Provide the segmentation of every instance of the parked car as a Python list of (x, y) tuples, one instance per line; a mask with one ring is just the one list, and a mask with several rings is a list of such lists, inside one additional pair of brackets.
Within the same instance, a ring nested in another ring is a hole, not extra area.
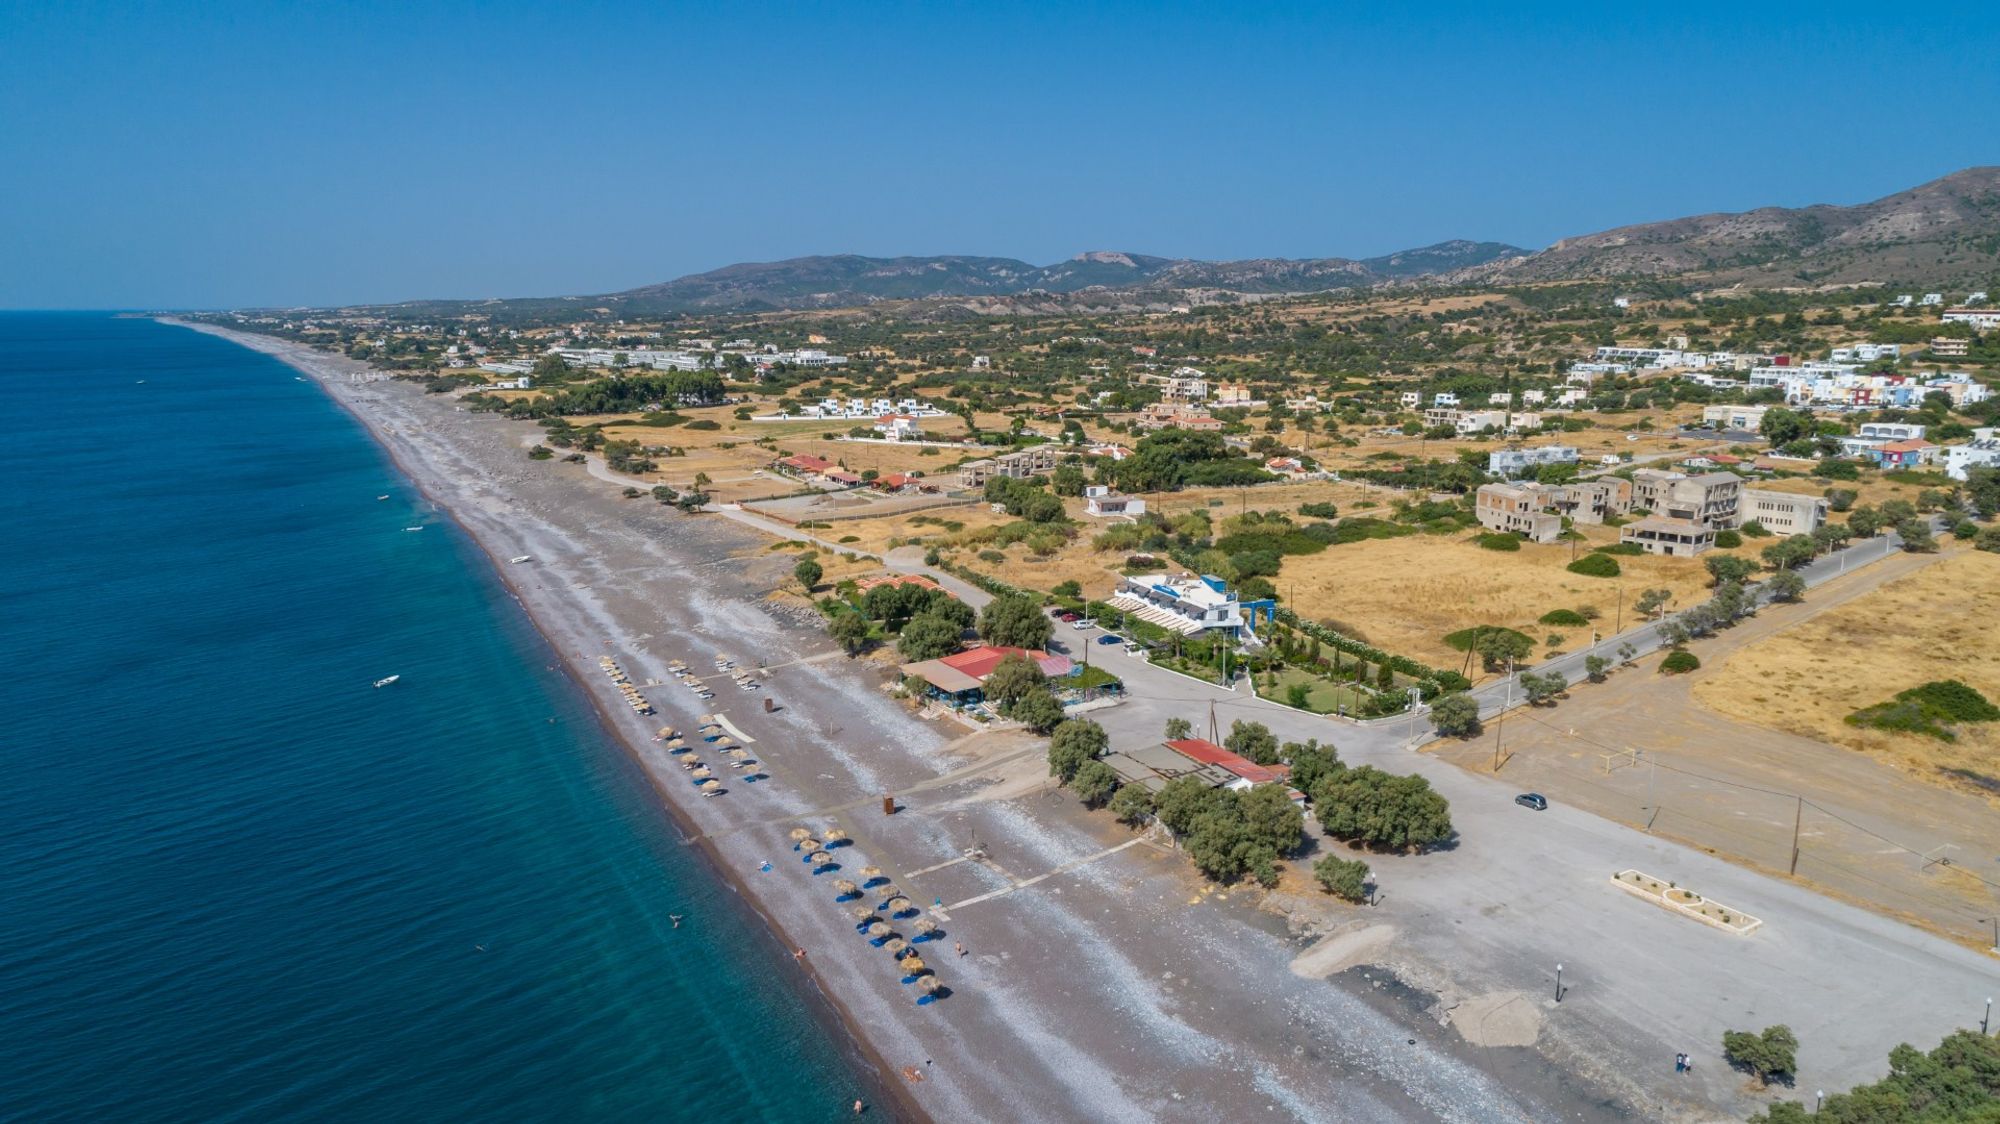
[(1059, 620), (1066, 622), (1072, 622), (1076, 621), (1080, 618), (1080, 614), (1074, 611), (1064, 610), (1057, 614)]
[(1087, 630), (1093, 627), (1093, 623), (1087, 619), (1077, 619), (1072, 625), (1072, 629), (1080, 631)]
[(1547, 809), (1548, 803), (1545, 797), (1537, 793), (1524, 793), (1516, 796), (1515, 803), (1534, 810), (1542, 811)]
[(1128, 653), (1137, 654), (1143, 652), (1145, 649), (1143, 645), (1135, 641), (1125, 643), (1124, 650)]
[(1112, 634), (1106, 634), (1097, 638), (1096, 642), (1101, 645), (1113, 645), (1123, 643), (1123, 638)]

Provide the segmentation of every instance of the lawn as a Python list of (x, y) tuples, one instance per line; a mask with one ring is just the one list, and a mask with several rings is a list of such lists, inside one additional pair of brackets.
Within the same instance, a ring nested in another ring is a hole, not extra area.
[(1288, 668), (1276, 675), (1276, 686), (1269, 686), (1265, 677), (1257, 677), (1256, 686), (1259, 696), (1282, 702), (1287, 701), (1288, 690), (1294, 683), (1303, 683), (1309, 688), (1308, 705), (1311, 710), (1321, 713), (1332, 713), (1344, 705), (1351, 712), (1364, 701), (1365, 696), (1350, 685), (1336, 684), (1300, 669)]

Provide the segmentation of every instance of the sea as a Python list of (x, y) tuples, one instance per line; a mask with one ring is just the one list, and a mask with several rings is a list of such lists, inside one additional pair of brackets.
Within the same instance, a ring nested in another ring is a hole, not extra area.
[(0, 1120), (290, 1121), (823, 1120), (846, 1118), (867, 1087), (843, 1037), (792, 978), (790, 957), (680, 837), (472, 542), (402, 479), (360, 426), (286, 365), (221, 339), (139, 317), (0, 313), (0, 824)]

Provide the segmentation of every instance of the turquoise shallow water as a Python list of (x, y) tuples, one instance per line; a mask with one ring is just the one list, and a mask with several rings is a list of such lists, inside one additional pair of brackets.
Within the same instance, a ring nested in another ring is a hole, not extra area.
[(0, 526), (0, 714), (0, 1119), (295, 1120), (834, 1120), (861, 1091), (851, 1065), (780, 969), (787, 959), (672, 834), (643, 786), (469, 542), (408, 489), (354, 422), (275, 360), (187, 330), (105, 315), (0, 314)]

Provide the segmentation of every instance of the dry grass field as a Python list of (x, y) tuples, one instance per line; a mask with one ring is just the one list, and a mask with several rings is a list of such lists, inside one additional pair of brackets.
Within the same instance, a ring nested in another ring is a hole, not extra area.
[[(1707, 575), (1699, 560), (1619, 556), (1620, 578), (1595, 578), (1567, 572), (1570, 546), (1524, 544), (1519, 552), (1489, 552), (1458, 536), (1417, 535), (1334, 546), (1316, 555), (1288, 559), (1276, 583), (1287, 604), (1308, 618), (1333, 620), (1363, 634), (1373, 645), (1437, 666), (1458, 668), (1465, 657), (1443, 641), (1446, 634), (1479, 624), (1509, 626), (1535, 638), (1539, 646), (1552, 632), (1565, 638), (1554, 651), (1573, 651), (1590, 642), (1590, 629), (1540, 626), (1539, 617), (1554, 609), (1595, 609), (1600, 616), (1593, 626), (1609, 635), (1621, 616), (1626, 625), (1634, 624), (1631, 602), (1643, 588), (1667, 588), (1675, 594), (1677, 607), (1705, 599)], [(1615, 531), (1588, 527), (1594, 543), (1615, 541)]]
[(1960, 547), (1938, 562), (1733, 654), (1694, 688), (1694, 698), (1703, 705), (1737, 719), (1870, 753), (1915, 775), (1944, 783), (1954, 779), (1939, 770), (1963, 769), (2000, 782), (2000, 730), (1990, 726), (1961, 729), (1957, 742), (1848, 726), (1843, 719), (1856, 709), (1887, 700), (1897, 692), (1930, 681), (1955, 677), (1994, 699), (2000, 699), (2000, 635), (1990, 625), (2000, 611), (2000, 556)]

